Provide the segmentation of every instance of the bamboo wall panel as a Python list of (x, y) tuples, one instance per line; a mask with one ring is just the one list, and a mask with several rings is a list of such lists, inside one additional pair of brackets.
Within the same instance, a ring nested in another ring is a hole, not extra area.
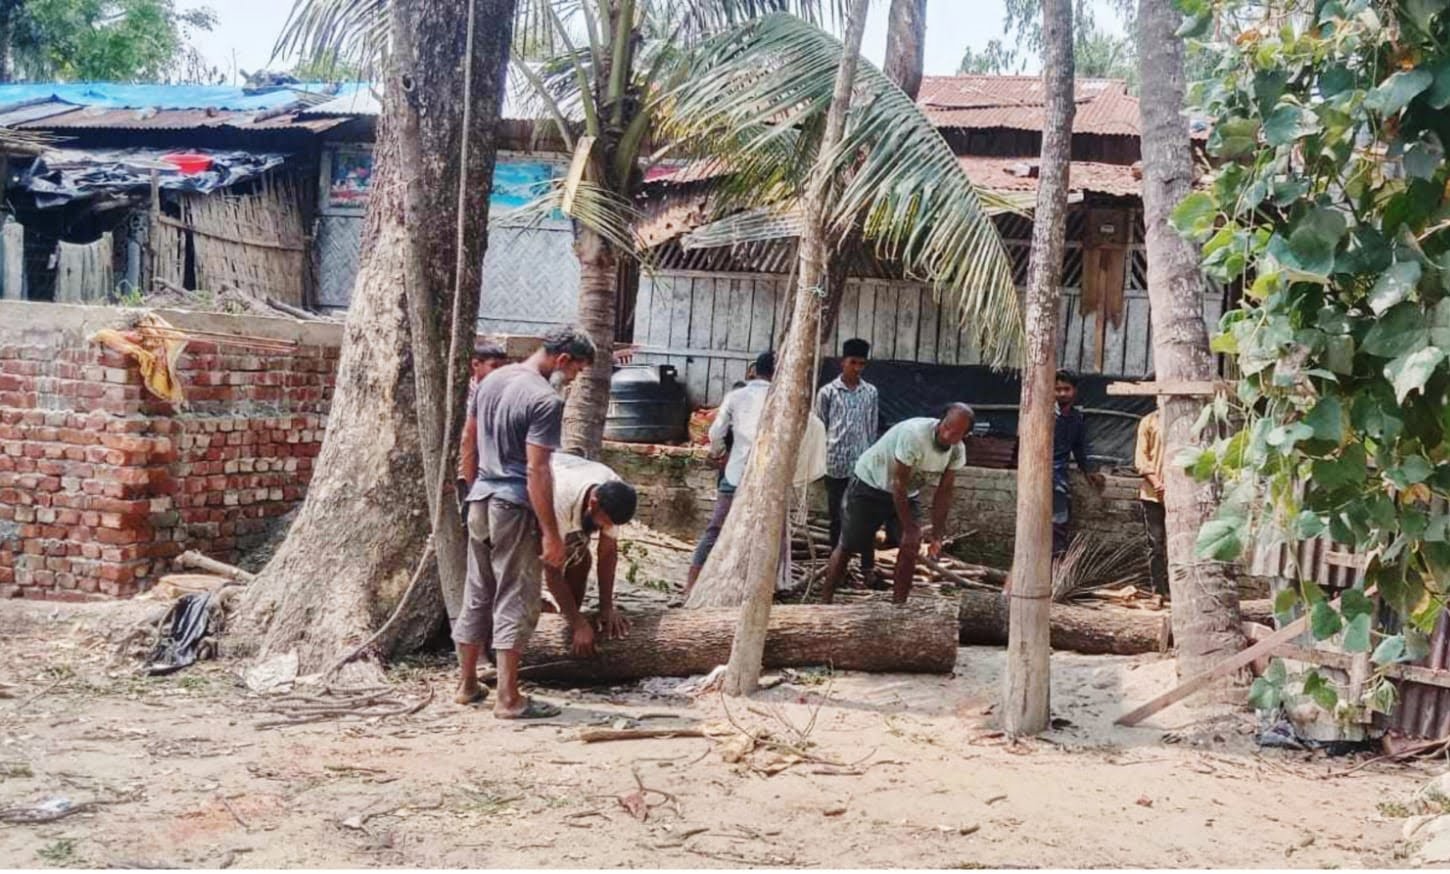
[(233, 287), (258, 298), (270, 296), (299, 307), (304, 305), (312, 267), (303, 219), (301, 186), (288, 176), (265, 176), (255, 193), (239, 195), (219, 194), (187, 194), (182, 200), (182, 221), (191, 232), (195, 263), (196, 286), (202, 290), (219, 291)]

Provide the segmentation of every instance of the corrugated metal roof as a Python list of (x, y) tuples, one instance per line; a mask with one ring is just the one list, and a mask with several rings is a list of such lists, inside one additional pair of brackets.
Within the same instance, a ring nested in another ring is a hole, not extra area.
[(54, 100), (74, 105), (117, 109), (154, 107), (160, 109), (213, 109), (244, 112), (253, 112), (275, 109), (303, 99), (346, 96), (367, 86), (360, 83), (331, 84), (303, 83), (250, 92), (245, 88), (230, 86), (166, 85), (144, 85), (113, 83), (29, 83), (0, 85), (0, 108), (9, 108), (44, 100)]
[[(1004, 158), (972, 156), (959, 156), (958, 161), (975, 186), (988, 190), (1006, 192), (1036, 191), (1038, 183), (1037, 173), (1038, 159), (1012, 157)], [(1140, 197), (1141, 193), (1141, 172), (1137, 165), (1119, 165), (1094, 162), (1075, 161), (1070, 164), (1069, 187), (1071, 191), (1092, 192), (1118, 196)]]
[(170, 131), (206, 128), (246, 130), (284, 130), (293, 129), (320, 133), (344, 123), (347, 119), (338, 117), (301, 120), (292, 112), (256, 121), (257, 113), (203, 110), (111, 109), (89, 107), (83, 108), (71, 107), (69, 112), (11, 125), (23, 129), (63, 131), (72, 130), (131, 130)]
[[(378, 117), (382, 109), (380, 98), (383, 89), (380, 82), (376, 85), (367, 84), (303, 111), (300, 116), (304, 118), (325, 117)], [(501, 119), (554, 123), (548, 107), (538, 100), (527, 81), (509, 74), (506, 79)], [(567, 101), (562, 109), (567, 118), (577, 121), (583, 119), (582, 108)]]
[[(966, 129), (986, 129), (1001, 128), (1041, 132), (1044, 124), (1045, 91), (1041, 77), (1013, 76), (960, 75), (924, 77), (917, 102), (936, 126)], [(1076, 111), (1073, 132), (1138, 137), (1140, 129), (1138, 101), (1128, 93), (1126, 83), (1119, 80), (1097, 79), (1079, 79), (1076, 83)]]
[(0, 111), (0, 127), (14, 127), (21, 124), (74, 111), (76, 106), (51, 98), (47, 98), (16, 105)]
[(375, 117), (381, 114), (381, 102), (370, 87), (364, 87), (342, 96), (336, 97), (312, 107), (300, 113), (301, 117), (309, 118), (318, 117)]

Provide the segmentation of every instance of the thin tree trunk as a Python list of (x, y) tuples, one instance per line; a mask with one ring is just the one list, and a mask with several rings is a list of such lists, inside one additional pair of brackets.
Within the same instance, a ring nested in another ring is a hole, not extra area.
[[(1205, 287), (1196, 247), (1170, 228), (1171, 211), (1192, 189), (1193, 159), (1184, 107), (1185, 82), (1183, 44), (1175, 34), (1181, 16), (1171, 0), (1141, 0), (1139, 15), (1144, 213), (1156, 377), (1160, 381), (1210, 380), (1217, 374), (1201, 309)], [(1167, 547), (1179, 676), (1198, 675), (1246, 646), (1241, 627), (1237, 585), (1230, 565), (1197, 557), (1195, 547), (1198, 530), (1217, 513), (1219, 495), (1212, 483), (1198, 485), (1180, 467), (1164, 464)], [(1187, 397), (1165, 397), (1160, 404), (1165, 458), (1173, 460), (1183, 448), (1198, 444), (1191, 431), (1202, 403)], [(1235, 677), (1228, 677), (1222, 686), (1234, 686)]]
[[(297, 651), (304, 671), (320, 670), (369, 636), (397, 607), (429, 534), (430, 494), (455, 440), (439, 453), (448, 403), (441, 337), (449, 320), (457, 231), (459, 163), (467, 4), (430, 0), (397, 0), (392, 5), (392, 56), (380, 128), (362, 260), (348, 318), (328, 432), (302, 509), (279, 553), (248, 588), (238, 628), (259, 635), (262, 654)], [(470, 178), (473, 190), (486, 193), (493, 160), (492, 126), (496, 124), (514, 0), (477, 0), (479, 29), (474, 42), (474, 123)], [(416, 648), (439, 629), (446, 609), (435, 577), (430, 573), (405, 606), (389, 638), (377, 643), (375, 656)], [(478, 254), (464, 278), (469, 294), (460, 302), (469, 327), (475, 318), (484, 229), (482, 199), (466, 206), (465, 249)], [(427, 295), (438, 304), (420, 326), (428, 335), (415, 345), (407, 308)], [(439, 521), (457, 534), (461, 527), (455, 510)], [(461, 403), (466, 382), (459, 380), (452, 403)], [(445, 533), (438, 546), (456, 543)]]
[(923, 74), (926, 24), (927, 0), (892, 0), (889, 16), (885, 61), (883, 69), (887, 76), (914, 100), (918, 97)]
[(757, 688), (780, 557), (780, 541), (799, 448), (811, 404), (814, 352), (823, 299), (820, 293), (827, 266), (827, 198), (832, 186), (831, 155), (842, 139), (856, 71), (869, 0), (854, 0), (851, 5), (843, 54), (816, 162), (802, 205), (806, 225), (800, 241), (798, 274), (792, 323), (767, 399), (746, 473), (719, 542), (704, 569), (690, 606), (729, 606), (743, 585), (744, 598), (725, 681), (725, 691), (733, 695), (749, 694)]
[(15, 29), (15, 22), (22, 0), (0, 0), (0, 84), (12, 82), (13, 76), (11, 66), (13, 53), (12, 48)]
[(598, 458), (602, 449), (604, 428), (609, 400), (612, 371), (612, 355), (617, 317), (617, 290), (621, 280), (618, 256), (609, 243), (593, 231), (582, 229), (574, 247), (580, 268), (578, 324), (593, 340), (598, 351), (593, 365), (579, 375), (570, 388), (564, 419), (564, 446), (566, 450), (591, 458)]
[(1019, 422), (1020, 437), (1016, 533), (1010, 588), (1009, 637), (1003, 711), (1004, 729), (1011, 735), (1034, 735), (1049, 725), (1050, 655), (1052, 465), (1054, 425), (1054, 386), (1059, 289), (1064, 249), (1073, 110), (1072, 0), (1042, 0), (1045, 52), (1043, 70), (1046, 106), (1041, 162), (1025, 308), (1026, 343)]

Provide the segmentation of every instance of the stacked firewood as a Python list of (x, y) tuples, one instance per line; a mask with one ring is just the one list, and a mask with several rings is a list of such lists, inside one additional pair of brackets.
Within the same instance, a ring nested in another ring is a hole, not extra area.
[[(994, 568), (966, 563), (944, 553), (939, 559), (930, 559), (923, 555), (916, 564), (914, 575), (914, 587), (937, 591), (943, 590), (976, 589), (999, 592), (1006, 578), (1005, 572)], [(829, 532), (824, 528), (811, 524), (804, 526), (793, 526), (791, 540), (791, 572), (793, 587), (806, 596), (817, 595), (824, 579), (831, 552)], [(896, 571), (897, 549), (887, 548), (878, 540), (875, 562), (875, 575), (889, 585)], [(853, 560), (844, 585), (844, 589), (860, 589), (865, 587), (858, 568)], [(842, 592), (843, 596), (849, 598), (849, 592)]]

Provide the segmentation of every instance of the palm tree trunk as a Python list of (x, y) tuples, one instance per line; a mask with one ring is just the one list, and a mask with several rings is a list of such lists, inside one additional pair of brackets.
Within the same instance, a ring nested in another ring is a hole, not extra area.
[(13, 51), (12, 46), (14, 38), (16, 21), (22, 0), (0, 0), (0, 83), (9, 83), (14, 79), (11, 67)]
[(1026, 344), (1020, 405), (1017, 521), (1010, 591), (1009, 637), (1003, 718), (1005, 730), (1012, 735), (1033, 735), (1045, 730), (1049, 725), (1052, 470), (1058, 298), (1065, 241), (1073, 110), (1072, 0), (1042, 0), (1045, 51), (1043, 74), (1047, 102), (1025, 311)]
[(725, 681), (725, 690), (732, 695), (748, 694), (756, 690), (763, 659), (766, 633), (779, 565), (782, 532), (800, 444), (811, 405), (815, 343), (822, 312), (821, 287), (827, 267), (827, 198), (832, 187), (831, 155), (843, 137), (869, 0), (852, 0), (842, 60), (816, 162), (802, 205), (806, 225), (800, 241), (799, 264), (793, 318), (763, 413), (749, 465), (716, 549), (704, 569), (691, 606), (703, 606), (712, 589), (717, 595), (742, 588), (731, 583), (743, 582), (744, 598)]
[[(1156, 379), (1167, 382), (1212, 380), (1217, 374), (1201, 309), (1205, 285), (1195, 246), (1170, 228), (1171, 211), (1191, 190), (1193, 175), (1192, 153), (1184, 105), (1185, 84), (1183, 43), (1175, 34), (1180, 16), (1171, 0), (1141, 0), (1139, 14), (1144, 212)], [(1198, 558), (1194, 547), (1199, 529), (1217, 513), (1219, 495), (1212, 483), (1200, 485), (1174, 464), (1164, 466), (1172, 618), (1179, 676), (1194, 676), (1244, 647), (1236, 582), (1229, 564)], [(1183, 448), (1198, 444), (1191, 432), (1202, 403), (1187, 397), (1164, 397), (1160, 403), (1165, 458), (1172, 460)]]
[[(392, 5), (392, 57), (380, 128), (362, 261), (349, 314), (328, 430), (304, 504), (282, 548), (247, 591), (238, 628), (259, 636), (262, 653), (298, 652), (304, 672), (325, 669), (344, 652), (368, 638), (400, 603), (429, 533), (432, 493), (457, 438), (443, 439), (447, 405), (461, 403), (466, 380), (455, 380), (454, 397), (448, 398), (444, 338), (451, 329), (453, 270), (458, 234), (460, 154), (466, 5), (438, 0), (396, 0)], [(476, 318), (478, 278), (485, 228), (481, 193), (488, 191), (493, 162), (492, 132), (498, 117), (514, 0), (477, 0), (478, 29), (474, 41), (473, 124), (469, 199), (465, 199), (464, 249), (471, 268), (464, 271), (460, 318), (471, 328)], [(441, 628), (446, 604), (431, 573), (413, 591), (388, 639), (377, 642), (375, 656), (416, 648)], [(461, 525), (450, 500), (439, 520), (439, 567), (461, 579)], [(465, 368), (470, 342), (453, 366)], [(456, 551), (459, 561), (449, 565), (446, 551)]]
[(923, 75), (927, 0), (892, 0), (889, 16), (885, 61), (883, 69), (887, 76), (914, 100), (918, 95)]
[(570, 389), (564, 417), (564, 449), (597, 460), (602, 450), (603, 436), (609, 400), (612, 371), (612, 351), (615, 339), (618, 301), (617, 292), (621, 279), (618, 255), (606, 240), (593, 231), (582, 229), (574, 245), (580, 268), (578, 324), (593, 340), (598, 351), (593, 365), (579, 375)]

